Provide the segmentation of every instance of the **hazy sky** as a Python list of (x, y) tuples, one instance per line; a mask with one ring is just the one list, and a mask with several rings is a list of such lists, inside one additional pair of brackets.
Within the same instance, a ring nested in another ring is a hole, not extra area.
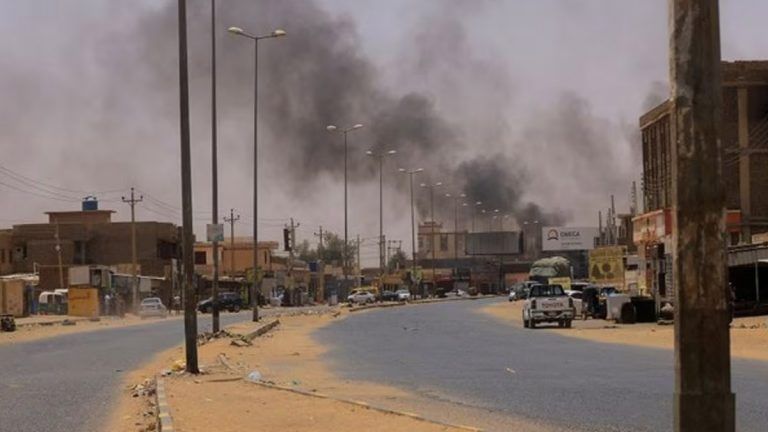
[[(425, 167), (425, 179), (451, 184), (443, 193), (469, 187), (472, 179), (455, 180), (466, 168), (491, 163), (502, 170), (497, 179), (508, 190), (498, 198), (518, 216), (529, 203), (574, 225), (596, 224), (597, 209), (606, 207), (613, 192), (621, 212), (626, 209), (630, 185), (640, 171), (637, 119), (646, 105), (663, 97), (667, 74), (667, 0), (443, 0), (297, 0), (273, 1), (220, 0), (219, 46), (220, 78), (220, 216), (233, 206), (243, 218), (236, 227), (237, 235), (251, 235), (251, 52), (244, 42), (225, 34), (227, 25), (249, 26), (248, 14), (225, 11), (251, 9), (260, 26), (286, 27), (288, 38), (263, 43), (260, 151), (260, 238), (276, 239), (288, 216), (300, 221), (299, 240), (312, 238), (319, 225), (341, 233), (343, 194), (334, 161), (314, 170), (311, 162), (337, 154), (340, 143), (324, 131), (324, 123), (336, 118), (322, 107), (344, 113), (339, 124), (366, 123), (366, 127), (349, 142), (355, 174), (350, 185), (350, 234), (370, 238), (378, 234), (378, 178), (375, 165), (362, 154), (366, 149), (397, 147), (398, 157), (386, 163), (385, 214), (387, 237), (410, 245), (410, 222), (405, 180), (396, 167)], [(180, 198), (177, 59), (173, 0), (119, 2), (106, 0), (2, 0), (0, 8), (0, 225), (44, 221), (43, 211), (77, 209), (81, 197), (92, 191), (102, 200), (101, 207), (117, 210), (116, 220), (128, 219), (128, 207), (119, 200), (133, 184), (147, 195), (136, 211), (140, 220), (179, 221)], [(207, 0), (190, 0), (190, 22), (195, 232), (201, 237), (210, 218), (210, 135)], [(728, 59), (768, 59), (763, 20), (768, 14), (768, 2), (757, 0), (722, 0), (721, 5), (723, 58)], [(421, 131), (408, 131), (396, 141), (378, 143), (387, 134), (370, 123), (389, 119), (385, 105), (400, 106), (406, 94), (418, 94), (416, 107), (425, 111), (446, 141), (416, 148)], [(321, 91), (323, 77), (346, 76), (348, 67), (327, 71), (338, 57), (354, 66), (353, 76), (365, 75), (330, 105)], [(362, 251), (367, 264), (377, 260), (376, 240), (368, 240)], [(330, 60), (301, 50), (301, 42), (315, 52), (328, 38)], [(307, 114), (321, 112), (316, 139), (306, 142), (314, 127)], [(417, 190), (424, 211), (425, 190)], [(310, 111), (299, 106), (321, 104)], [(355, 100), (353, 91), (367, 96)], [(290, 131), (293, 124), (304, 132)]]

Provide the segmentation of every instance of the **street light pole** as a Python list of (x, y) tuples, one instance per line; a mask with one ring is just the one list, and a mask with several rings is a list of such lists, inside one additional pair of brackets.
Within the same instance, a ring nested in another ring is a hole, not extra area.
[(435, 235), (434, 203), (434, 188), (442, 186), (442, 182), (438, 182), (433, 184), (428, 184), (422, 183), (421, 187), (429, 188), (430, 196), (430, 216), (431, 220), (430, 241), (432, 256), (431, 264), (432, 270), (432, 276), (433, 290), (437, 289), (436, 288), (436, 248), (437, 250)]
[(253, 239), (252, 254), (253, 280), (250, 291), (250, 300), (252, 307), (252, 321), (259, 321), (258, 302), (258, 204), (258, 43), (260, 40), (280, 37), (286, 35), (285, 30), (277, 29), (268, 35), (256, 36), (246, 32), (242, 28), (236, 27), (231, 27), (227, 30), (233, 34), (250, 39), (254, 42), (254, 119), (253, 168), (254, 172), (253, 181)]
[(473, 234), (475, 231), (475, 223), (476, 215), (477, 211), (482, 204), (484, 204), (480, 201), (476, 201), (478, 202), (475, 202), (475, 208), (473, 208), (472, 213), (472, 222), (471, 226)]
[[(211, 107), (212, 121), (211, 126), (212, 138), (212, 225), (218, 225), (218, 184), (217, 161), (217, 115), (216, 78), (216, 0), (211, 0), (211, 76), (212, 80), (211, 89)], [(213, 262), (212, 299), (212, 331), (215, 333), (220, 330), (220, 322), (218, 298), (219, 278), (219, 265), (218, 240), (213, 238), (212, 245)]]
[[(464, 198), (467, 196), (463, 193), (453, 196), (449, 193), (446, 193), (446, 197), (453, 199), (454, 203), (454, 283), (458, 275), (458, 240), (459, 236), (458, 229), (458, 204), (459, 200)], [(466, 206), (466, 203), (462, 204)]]
[(349, 132), (363, 127), (363, 124), (356, 124), (351, 127), (343, 129), (339, 129), (334, 125), (327, 125), (326, 130), (330, 132), (334, 132), (338, 131), (343, 134), (344, 140), (344, 239), (342, 263), (342, 267), (345, 287), (346, 287), (348, 276), (348, 140), (347, 136)]
[(194, 374), (199, 374), (197, 346), (196, 298), (193, 283), (194, 273), (192, 191), (189, 110), (187, 32), (186, 0), (178, 0), (179, 63), (180, 103), (180, 128), (182, 203), (182, 238), (184, 274), (185, 309), (184, 320), (185, 338), (186, 372)]
[(399, 172), (405, 173), (409, 175), (410, 196), (411, 206), (411, 214), (412, 236), (412, 267), (411, 278), (412, 282), (415, 282), (416, 274), (416, 264), (417, 260), (415, 225), (414, 196), (413, 182), (413, 178), (414, 174), (424, 171), (422, 168), (408, 170), (400, 167)]
[(396, 154), (396, 150), (391, 150), (386, 152), (376, 153), (372, 151), (367, 151), (366, 154), (377, 158), (379, 164), (380, 186), (380, 226), (379, 244), (380, 266), (380, 277), (383, 276), (385, 267), (384, 250), (384, 241), (385, 243), (383, 227), (383, 161), (385, 156), (390, 156)]

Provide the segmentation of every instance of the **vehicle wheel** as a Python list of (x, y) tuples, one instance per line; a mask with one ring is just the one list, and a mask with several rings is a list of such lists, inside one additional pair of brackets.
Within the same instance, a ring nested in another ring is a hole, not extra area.
[(240, 305), (235, 305), (233, 308), (233, 312), (235, 313), (239, 312), (241, 308), (240, 309)]
[(524, 328), (529, 328), (529, 324), (527, 320), (523, 319), (523, 322)]
[(565, 326), (565, 322), (561, 320), (562, 321), (558, 321), (558, 327), (560, 328), (564, 328)]
[(529, 320), (529, 328), (534, 329), (536, 327), (536, 323), (533, 319)]
[(565, 323), (565, 328), (572, 328), (572, 321), (570, 320), (566, 320)]
[(585, 321), (587, 320), (587, 313), (584, 309), (582, 312), (582, 320)]

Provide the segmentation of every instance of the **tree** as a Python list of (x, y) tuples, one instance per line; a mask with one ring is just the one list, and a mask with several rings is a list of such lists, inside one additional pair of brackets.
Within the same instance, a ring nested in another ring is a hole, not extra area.
[(397, 269), (402, 269), (406, 267), (406, 262), (407, 258), (405, 254), (399, 248), (389, 259), (387, 266), (389, 272), (393, 272)]
[(317, 261), (319, 256), (318, 251), (310, 246), (309, 240), (304, 239), (300, 244), (296, 246), (294, 253), (301, 260), (307, 262)]
[[(295, 248), (294, 252), (298, 258), (306, 262), (316, 261), (319, 260), (330, 265), (341, 265), (343, 250), (343, 245), (344, 241), (337, 234), (329, 232), (325, 232), (323, 236), (323, 243), (322, 247), (312, 248), (308, 240), (304, 240)], [(357, 252), (357, 248), (355, 244), (350, 242), (347, 254), (348, 261), (351, 265), (354, 261)]]

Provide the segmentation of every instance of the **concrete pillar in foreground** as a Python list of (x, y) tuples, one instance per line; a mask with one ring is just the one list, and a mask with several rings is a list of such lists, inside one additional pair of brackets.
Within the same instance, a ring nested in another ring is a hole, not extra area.
[(720, 135), (722, 95), (721, 90), (719, 19), (718, 0), (670, 0), (670, 63), (672, 98), (676, 112), (674, 130), (677, 150), (673, 152), (673, 179), (676, 256), (674, 266), (677, 275), (675, 327), (675, 432), (734, 432), (734, 396), (731, 391), (729, 317), (726, 273), (724, 185), (722, 181), (722, 150)]

